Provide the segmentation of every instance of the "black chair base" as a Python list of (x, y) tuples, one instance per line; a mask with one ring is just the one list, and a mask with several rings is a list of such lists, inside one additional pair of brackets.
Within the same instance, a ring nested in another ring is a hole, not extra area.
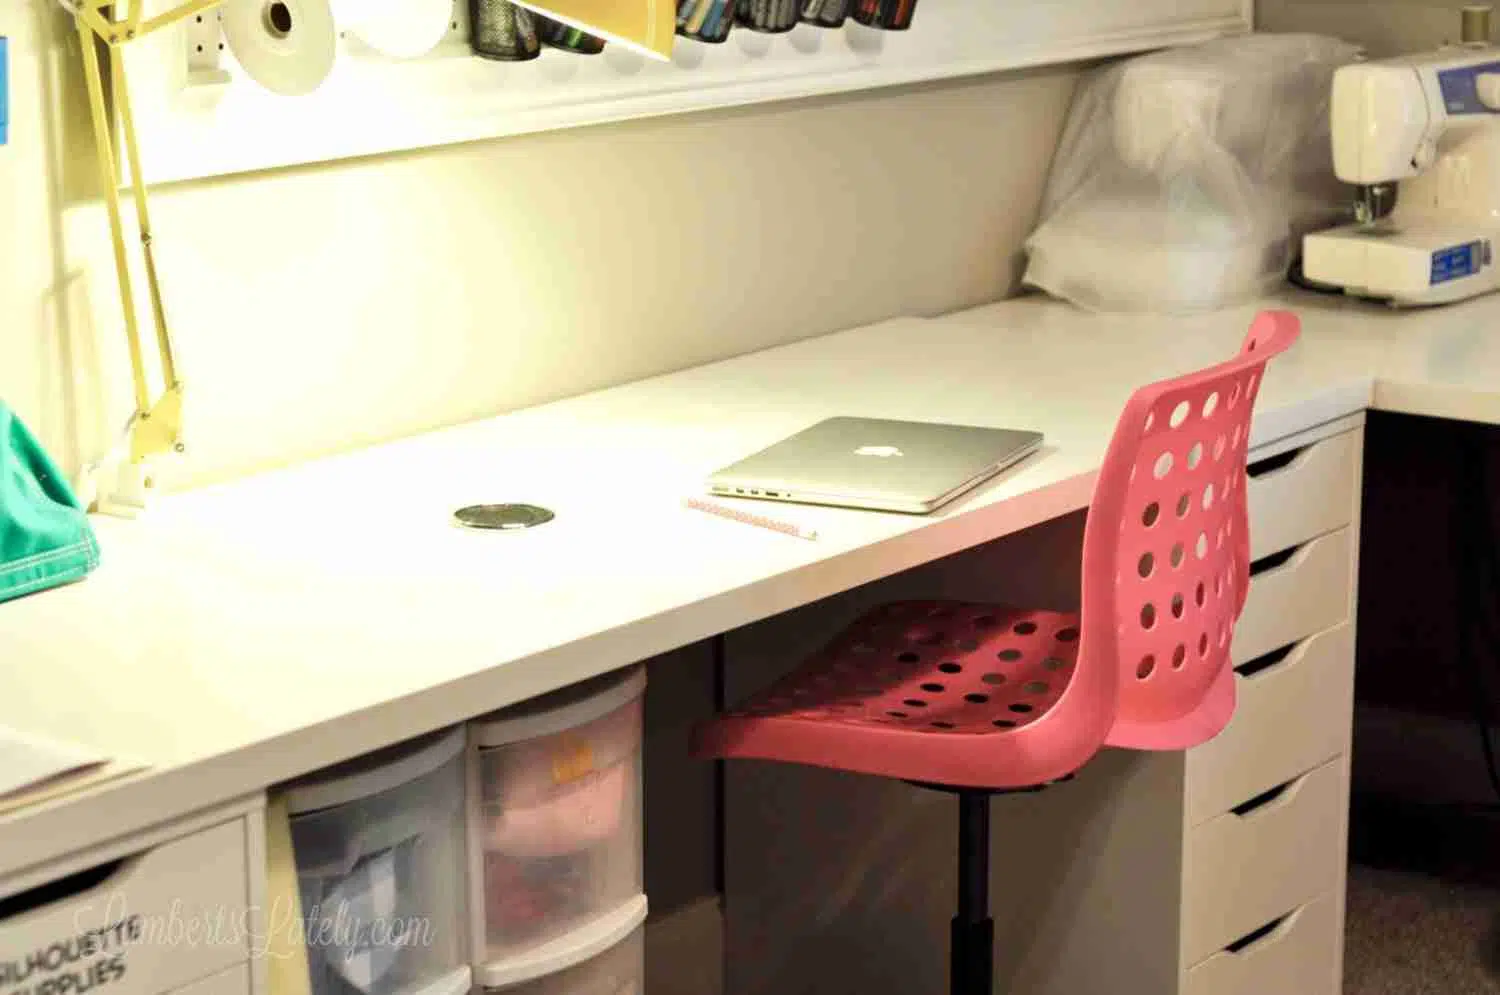
[(950, 995), (993, 995), (993, 921), (989, 913), (990, 792), (959, 792), (958, 857), (958, 896), (957, 913), (952, 921), (950, 955)]
[(993, 995), (993, 945), (994, 935), (993, 920), (987, 917), (975, 922), (964, 922), (957, 917), (952, 920), (950, 942), (950, 992), (954, 995)]
[(994, 995), (993, 962), (994, 927), (989, 907), (990, 802), (994, 795), (1040, 792), (1050, 785), (1072, 780), (1074, 775), (1070, 774), (1047, 784), (1014, 789), (977, 789), (913, 782), (916, 786), (957, 794), (959, 803), (958, 846), (958, 884), (957, 913), (952, 920), (950, 938), (950, 995)]

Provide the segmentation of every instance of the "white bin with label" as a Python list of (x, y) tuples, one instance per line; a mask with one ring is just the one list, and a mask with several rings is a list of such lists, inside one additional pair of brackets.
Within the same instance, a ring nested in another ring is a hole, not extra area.
[(644, 904), (642, 869), (641, 711), (646, 671), (638, 667), (596, 678), (491, 715), (470, 725), (469, 831), (471, 906), (476, 912), (472, 942), (477, 986), (492, 987), (519, 982), (513, 965), (533, 962), (538, 951), (556, 942), (572, 948), (578, 945), (569, 935), (598, 929), (597, 924)]
[(217, 995), (268, 995), (253, 959), (264, 931), (264, 817), (264, 799), (257, 795), (62, 858), (59, 862), (11, 877), (0, 877), (0, 992), (4, 995), (180, 995), (202, 991)]
[(471, 984), (465, 942), (463, 730), (456, 728), (439, 735), (385, 749), (295, 782), (286, 792), (313, 995), (462, 995)]

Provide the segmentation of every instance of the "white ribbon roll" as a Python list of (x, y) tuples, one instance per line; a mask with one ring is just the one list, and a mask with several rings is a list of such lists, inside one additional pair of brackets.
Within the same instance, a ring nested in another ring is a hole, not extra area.
[(249, 76), (272, 92), (289, 96), (305, 95), (316, 89), (332, 71), (337, 48), (336, 29), (328, 0), (230, 0), (223, 8), (223, 29), (227, 43), (236, 60)]

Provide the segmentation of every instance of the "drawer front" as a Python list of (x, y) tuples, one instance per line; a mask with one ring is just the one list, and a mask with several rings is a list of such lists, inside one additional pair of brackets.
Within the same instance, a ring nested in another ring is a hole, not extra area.
[(1250, 462), (1247, 494), (1252, 560), (1278, 552), (1352, 523), (1356, 503), (1363, 432), (1357, 430), (1343, 433), (1280, 456)]
[(169, 995), (252, 995), (252, 983), (249, 963), (245, 962), (181, 988), (173, 990)]
[(1195, 964), (1232, 942), (1317, 895), (1333, 889), (1341, 877), (1347, 802), (1347, 763), (1342, 756), (1288, 783), (1274, 798), (1248, 801), (1241, 807), (1188, 831), (1184, 872), (1183, 933), (1183, 964)]
[(82, 991), (95, 987), (115, 995), (155, 995), (210, 976), (249, 958), (247, 830), (242, 817), (162, 844), (121, 861), (100, 881), (87, 873), (9, 898), (0, 924), (0, 991)]
[(1244, 611), (1235, 626), (1231, 657), (1237, 666), (1344, 621), (1348, 617), (1353, 583), (1351, 555), (1353, 540), (1349, 529), (1343, 529), (1296, 547), (1287, 558), (1254, 565)]
[(1347, 751), (1351, 731), (1354, 683), (1353, 626), (1348, 622), (1245, 664), (1236, 675), (1237, 700), (1234, 718), (1218, 737), (1187, 752), (1186, 789), (1189, 824), (1196, 825), (1224, 813), (1237, 804)]
[(1271, 995), (1275, 993), (1302, 995), (1338, 995), (1340, 989), (1342, 940), (1340, 898), (1330, 891), (1229, 945), (1188, 971), (1182, 990), (1185, 995)]

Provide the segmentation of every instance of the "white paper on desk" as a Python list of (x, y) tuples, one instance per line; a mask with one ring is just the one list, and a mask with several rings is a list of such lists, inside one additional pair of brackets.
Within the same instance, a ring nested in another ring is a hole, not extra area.
[(109, 758), (95, 751), (74, 745), (37, 737), (0, 726), (0, 801), (60, 778), (92, 770), (107, 763)]

